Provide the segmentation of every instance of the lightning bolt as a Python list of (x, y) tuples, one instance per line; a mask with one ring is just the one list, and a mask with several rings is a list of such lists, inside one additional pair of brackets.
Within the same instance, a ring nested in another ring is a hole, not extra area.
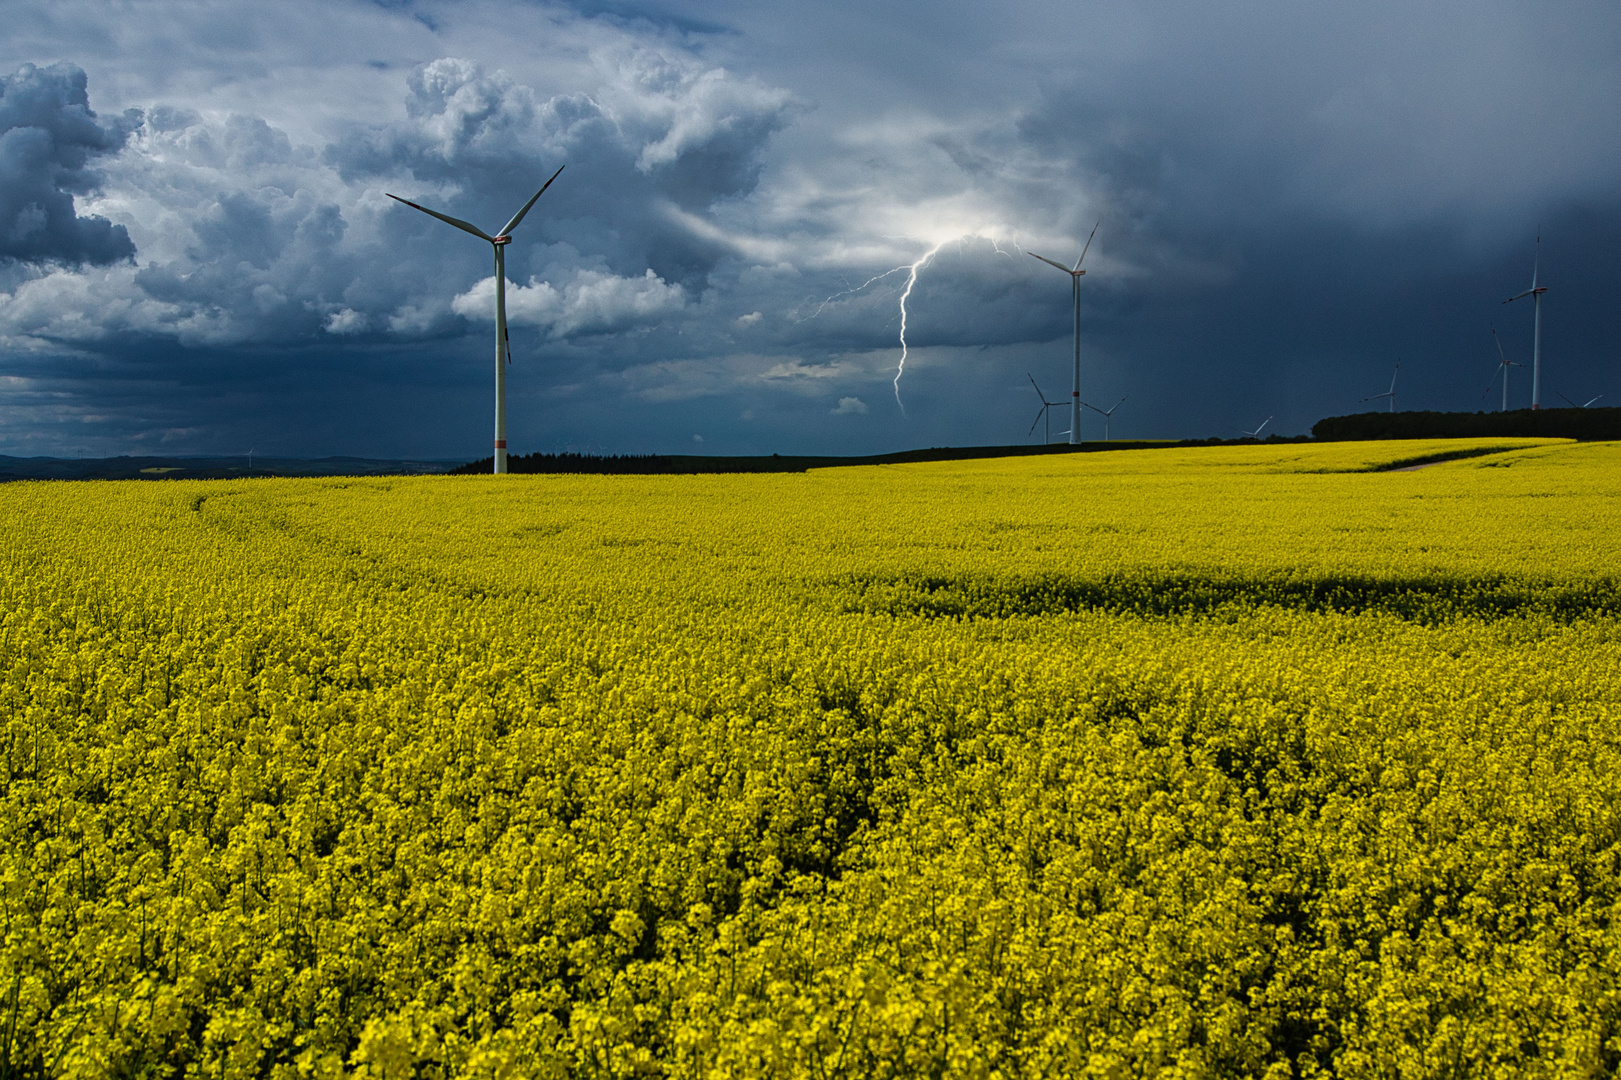
[(840, 297), (860, 292), (873, 283), (900, 271), (908, 269), (908, 266), (899, 266), (875, 275), (860, 285), (831, 295), (821, 302), (815, 312), (801, 321), (808, 321), (817, 317), (828, 304)]
[(899, 386), (907, 356), (906, 330), (907, 324), (907, 301), (916, 282), (918, 273), (939, 251), (947, 242), (943, 241), (937, 244), (916, 261), (908, 266), (895, 268), (894, 272), (904, 269), (909, 271), (908, 279), (899, 299), (900, 319), (900, 331), (899, 338), (902, 351), (893, 384), (896, 401), (904, 417), (905, 409), (900, 396)]
[[(824, 299), (812, 314), (799, 321), (814, 319), (831, 303), (841, 297), (859, 293), (876, 282), (904, 271), (908, 276), (899, 298), (901, 356), (893, 383), (897, 404), (904, 417), (905, 408), (900, 395), (899, 386), (908, 354), (906, 335), (908, 317), (907, 302), (916, 283), (919, 272), (932, 260), (947, 243), (955, 242), (960, 246), (970, 238), (967, 234), (951, 240), (945, 240), (938, 242), (913, 263), (894, 267), (871, 277), (858, 286), (835, 293)], [(1012, 258), (1007, 251), (1003, 250), (994, 238), (987, 238), (997, 254)], [(1018, 245), (1013, 244), (1014, 250), (1023, 250)]]

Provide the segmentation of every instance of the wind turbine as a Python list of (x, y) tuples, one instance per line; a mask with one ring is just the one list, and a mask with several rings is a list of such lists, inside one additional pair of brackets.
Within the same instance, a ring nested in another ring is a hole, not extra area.
[(1111, 441), (1110, 428), (1110, 422), (1112, 418), (1112, 414), (1130, 395), (1122, 397), (1116, 404), (1107, 411), (1099, 409), (1097, 407), (1085, 402), (1081, 403), (1085, 406), (1105, 417), (1106, 432), (1105, 441)]
[[(1502, 411), (1507, 411), (1508, 368), (1515, 366), (1524, 366), (1514, 362), (1507, 361), (1502, 349), (1500, 340), (1496, 334), (1495, 328), (1492, 328), (1493, 339), (1496, 344), (1500, 357), (1500, 363), (1498, 367), (1502, 374), (1503, 379), (1502, 396)], [(1486, 392), (1490, 391), (1489, 385)]]
[(1533, 281), (1529, 289), (1504, 301), (1505, 305), (1526, 296), (1533, 297), (1534, 317), (1533, 379), (1531, 408), (1535, 410), (1540, 409), (1540, 328), (1541, 324), (1540, 307), (1542, 296), (1548, 289), (1537, 285), (1540, 257), (1540, 229), (1536, 241), (1536, 253), (1534, 258)]
[(1562, 398), (1573, 408), (1586, 408), (1592, 406), (1596, 401), (1601, 399), (1603, 395), (1598, 395), (1590, 399), (1582, 405), (1578, 405), (1572, 400), (1561, 393), (1557, 394)]
[(1080, 336), (1079, 279), (1086, 273), (1080, 267), (1100, 222), (1095, 224), (1079, 258), (1073, 268), (1032, 252), (1027, 252), (1042, 261), (1070, 275), (1072, 283), (1072, 298), (1074, 310), (1074, 361), (1071, 403), (1071, 418), (1070, 443), (1077, 446), (1080, 442), (1080, 426), (1081, 404), (1079, 384), (1080, 380)]
[(1390, 413), (1396, 412), (1396, 380), (1399, 373), (1400, 362), (1398, 359), (1393, 375), (1389, 390), (1385, 393), (1360, 399), (1361, 403), (1385, 398), (1389, 399)]
[(1266, 420), (1261, 423), (1257, 428), (1252, 431), (1246, 431), (1242, 429), (1236, 429), (1246, 437), (1258, 439), (1260, 433), (1274, 417), (1270, 415)]
[(1044, 431), (1044, 445), (1050, 444), (1050, 408), (1064, 403), (1047, 401), (1044, 394), (1035, 382), (1032, 375), (1026, 373), (1042, 402), (1042, 407), (1026, 436), (1033, 434), (1034, 427), (1045, 419), (1047, 423)]
[(516, 228), (538, 199), (563, 170), (561, 166), (496, 235), (491, 236), (470, 223), (427, 208), (409, 200), (389, 194), (394, 199), (491, 243), (493, 248), (496, 291), (496, 390), (493, 470), (494, 474), (505, 474), (507, 469), (506, 413), (505, 404), (505, 365), (510, 362), (510, 347), (506, 321), (505, 298), (504, 247), (510, 243), (510, 233)]

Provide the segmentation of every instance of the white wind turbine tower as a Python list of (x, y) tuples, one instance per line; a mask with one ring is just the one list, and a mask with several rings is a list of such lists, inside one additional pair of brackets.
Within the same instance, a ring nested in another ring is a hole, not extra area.
[(1121, 398), (1116, 404), (1108, 410), (1102, 410), (1088, 403), (1082, 403), (1085, 407), (1091, 409), (1104, 417), (1106, 429), (1105, 441), (1111, 441), (1112, 437), (1110, 433), (1110, 423), (1112, 419), (1112, 413), (1130, 396), (1128, 395)]
[(1399, 371), (1400, 362), (1398, 359), (1392, 378), (1389, 390), (1385, 393), (1360, 399), (1361, 403), (1385, 398), (1389, 398), (1389, 412), (1394, 413), (1396, 409), (1396, 382)]
[(1533, 280), (1529, 289), (1504, 301), (1505, 305), (1526, 296), (1533, 297), (1534, 322), (1532, 410), (1540, 409), (1540, 328), (1541, 324), (1540, 305), (1543, 293), (1547, 291), (1546, 287), (1539, 287), (1537, 283), (1540, 258), (1540, 229), (1536, 241), (1536, 253), (1534, 257)]
[[(1515, 366), (1524, 366), (1514, 362), (1507, 361), (1499, 339), (1494, 328), (1491, 329), (1493, 339), (1500, 356), (1500, 361), (1498, 368), (1502, 375), (1502, 402), (1501, 411), (1507, 411), (1508, 369)], [(1486, 392), (1489, 393), (1489, 385)]]
[[(1024, 432), (1024, 439), (1036, 433), (1036, 425), (1046, 419), (1047, 424), (1046, 430), (1042, 431), (1041, 442), (1043, 447), (1052, 442), (1052, 407), (1063, 404), (1063, 401), (1047, 401), (1047, 395), (1036, 383), (1036, 377), (1027, 371), (1024, 375), (1032, 386), (1036, 386), (1036, 397), (1041, 397), (1041, 412), (1037, 412), (1036, 417), (1029, 424), (1029, 431)], [(1064, 431), (1059, 431), (1059, 435), (1065, 435)]]
[(1048, 401), (1031, 374), (1026, 373), (1036, 391), (1042, 403), (1042, 407), (1027, 433), (1027, 437), (1033, 433), (1035, 425), (1046, 419), (1046, 426), (1044, 432), (1044, 445), (1050, 444), (1050, 408), (1064, 403)]
[(496, 290), (496, 389), (493, 473), (504, 475), (507, 471), (506, 413), (505, 404), (505, 365), (510, 362), (510, 348), (506, 320), (505, 297), (504, 248), (510, 241), (510, 233), (516, 228), (538, 199), (563, 170), (561, 166), (494, 237), (467, 222), (438, 212), (392, 194), (387, 196), (491, 243), (493, 247)]
[(1032, 252), (1027, 253), (1071, 276), (1074, 313), (1074, 361), (1071, 403), (1071, 418), (1070, 443), (1077, 446), (1080, 442), (1080, 418), (1081, 412), (1080, 383), (1080, 339), (1079, 278), (1086, 273), (1080, 267), (1094, 235), (1100, 222), (1095, 224), (1079, 258), (1073, 268)]

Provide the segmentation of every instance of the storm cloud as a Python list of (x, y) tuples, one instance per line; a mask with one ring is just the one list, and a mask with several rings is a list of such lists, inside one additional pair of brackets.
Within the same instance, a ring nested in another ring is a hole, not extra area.
[(99, 215), (77, 215), (73, 197), (93, 194), (102, 182), (93, 162), (122, 148), (130, 130), (140, 121), (136, 112), (104, 122), (89, 107), (86, 72), (70, 63), (57, 63), (45, 68), (25, 65), (13, 75), (0, 76), (0, 259), (102, 265), (134, 257), (135, 249), (126, 229)]
[[(544, 98), (501, 71), (488, 72), (472, 61), (447, 57), (419, 67), (407, 76), (406, 121), (351, 132), (326, 150), (326, 158), (349, 183), (391, 178), (459, 198), (455, 204), (497, 227), (533, 192), (534, 182), (565, 162), (572, 169), (567, 181), (549, 190), (545, 207), (526, 227), (603, 265), (636, 272), (650, 268), (660, 277), (698, 288), (725, 250), (694, 237), (670, 210), (703, 213), (718, 202), (748, 195), (757, 183), (764, 143), (786, 120), (791, 101), (785, 93), (704, 65), (675, 52), (626, 45), (604, 59), (607, 77), (589, 93), (576, 92)], [(541, 257), (554, 263), (563, 253), (555, 251)]]
[[(1284, 434), (1361, 407), (1401, 359), (1404, 408), (1485, 408), (1496, 326), (1512, 360), (1530, 358), (1529, 314), (1500, 302), (1527, 285), (1535, 237), (1543, 233), (1545, 398), (1615, 396), (1613, 295), (1621, 239), (1621, 13), (1611, 4), (1577, 0), (1549, 19), (1502, 0), (1321, 8), (1269, 0), (1208, 7), (1030, 1), (990, 8), (960, 0), (787, 8), (747, 0), (513, 5), (494, 0), (225, 4), (211, 16), (191, 4), (143, 0), (146, 19), (117, 19), (91, 0), (31, 1), (0, 51), (6, 123), (45, 149), (5, 154), (8, 237), (0, 283), (0, 451), (118, 452), (154, 444), (206, 453), (248, 443), (277, 452), (475, 456), (485, 450), (494, 279), (489, 247), (388, 198), (388, 192), (496, 229), (561, 165), (566, 166), (506, 250), (513, 351), (509, 421), (515, 448), (666, 452), (700, 437), (712, 452), (872, 452), (913, 446), (1019, 441), (1036, 406), (1027, 372), (1052, 391), (1068, 382), (1068, 282), (1026, 252), (1073, 260), (1097, 224), (1083, 285), (1083, 397), (1103, 405), (1130, 395), (1110, 425), (1114, 437), (1226, 435), (1273, 415)], [(904, 413), (894, 398), (902, 294), (909, 281)], [(66, 54), (79, 68), (28, 66)]]

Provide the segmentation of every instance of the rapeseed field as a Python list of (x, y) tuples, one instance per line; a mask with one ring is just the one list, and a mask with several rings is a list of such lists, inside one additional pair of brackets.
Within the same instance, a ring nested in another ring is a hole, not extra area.
[[(1621, 445), (1499, 440), (1168, 449), (740, 476), (408, 478), (9, 484), (0, 489), (0, 898), (0, 1077), (1564, 1077), (1614, 1074), (1621, 1055)], [(1372, 471), (1442, 452), (1488, 451), (1410, 472)]]

